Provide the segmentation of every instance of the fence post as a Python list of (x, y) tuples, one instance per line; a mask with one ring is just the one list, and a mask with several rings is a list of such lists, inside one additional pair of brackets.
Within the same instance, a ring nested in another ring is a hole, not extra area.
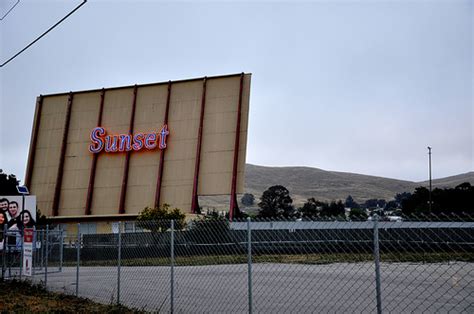
[(7, 253), (8, 263), (7, 261), (8, 267), (8, 277), (10, 278), (12, 277), (11, 270), (12, 261), (11, 254), (11, 249), (10, 245), (7, 244)]
[(3, 227), (3, 245), (2, 256), (3, 260), (2, 269), (2, 279), (5, 279), (6, 265), (6, 253), (8, 245), (7, 232), (7, 225), (6, 223)]
[(37, 250), (36, 246), (37, 240), (37, 231), (36, 227), (34, 227), (33, 232), (33, 243), (32, 260), (32, 266), (31, 264), (32, 270), (32, 278), (36, 277), (35, 276), (35, 261), (37, 261), (37, 255), (36, 257)]
[(59, 269), (60, 273), (62, 271), (63, 263), (63, 252), (64, 238), (63, 233), (64, 231), (62, 225), (60, 228), (60, 250), (59, 255), (60, 253), (60, 260)]
[(122, 246), (121, 231), (121, 222), (118, 222), (118, 263), (117, 272), (118, 270), (117, 277), (117, 304), (120, 304), (120, 287), (121, 267), (121, 250)]
[(45, 247), (44, 238), (44, 229), (40, 231), (40, 242), (41, 244), (39, 254), (38, 253), (40, 260), (40, 266), (41, 270), (43, 270), (44, 264), (44, 251)]
[(374, 256), (375, 264), (376, 286), (376, 291), (377, 309), (377, 313), (380, 314), (382, 313), (381, 286), (380, 269), (380, 260), (379, 243), (378, 222), (379, 218), (377, 214), (376, 213), (373, 217), (374, 225)]
[(20, 264), (19, 274), (19, 278), (21, 282), (22, 279), (23, 261), (24, 254), (23, 249), (24, 242), (23, 236), (23, 232), (22, 230), (18, 230), (18, 232), (21, 238), (20, 241), (21, 245), (20, 252), (20, 261), (19, 266)]
[[(8, 262), (7, 260), (8, 268), (8, 277), (10, 278), (12, 277), (11, 270), (12, 263), (11, 252), (11, 247), (8, 243), (8, 240), (7, 242), (7, 254)], [(8, 239), (11, 235), (7, 233), (7, 234)]]
[(248, 271), (248, 309), (250, 314), (253, 312), (252, 299), (252, 252), (251, 231), (251, 219), (249, 216), (247, 219), (247, 249)]
[(49, 225), (46, 225), (45, 243), (45, 287), (47, 287), (48, 271), (48, 259), (49, 241)]
[(171, 220), (171, 245), (170, 260), (171, 258), (170, 265), (171, 266), (170, 273), (170, 312), (174, 314), (174, 265), (175, 261), (174, 242), (174, 220)]
[(81, 238), (80, 227), (80, 223), (78, 223), (77, 226), (78, 229), (77, 234), (77, 241), (76, 248), (77, 256), (76, 275), (76, 296), (78, 296), (79, 290), (79, 277), (80, 259), (80, 254)]

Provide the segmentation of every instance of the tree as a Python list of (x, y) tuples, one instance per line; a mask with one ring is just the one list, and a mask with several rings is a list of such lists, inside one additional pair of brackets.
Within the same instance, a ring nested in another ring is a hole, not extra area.
[(403, 192), (401, 193), (397, 193), (395, 196), (395, 200), (397, 203), (399, 208), (400, 207), (401, 207), (402, 202), (406, 199), (410, 198), (412, 194), (408, 192)]
[(379, 208), (383, 208), (381, 209), (385, 208), (387, 202), (385, 201), (387, 200), (382, 199), (378, 199), (377, 202), (377, 207)]
[(352, 220), (367, 220), (368, 216), (365, 210), (364, 209), (356, 208), (352, 208), (349, 214), (349, 218)]
[(258, 205), (261, 209), (259, 212), (258, 216), (266, 218), (277, 217), (290, 217), (294, 213), (294, 209), (292, 205), (292, 199), (289, 194), (289, 191), (283, 186), (279, 185), (275, 185), (270, 187), (262, 194), (261, 201)]
[(387, 202), (384, 209), (386, 211), (390, 211), (395, 210), (397, 209), (399, 205), (395, 200), (390, 200), (392, 201)]
[(19, 184), (20, 181), (15, 178), (17, 177), (13, 174), (8, 175), (5, 173), (0, 169), (0, 195), (5, 195), (5, 196), (9, 195), (13, 196), (14, 195), (20, 195), (16, 188)]
[(229, 220), (215, 212), (211, 212), (210, 214), (202, 216), (190, 222), (189, 224), (187, 233), (191, 235), (193, 239), (195, 239), (201, 243), (226, 243), (231, 242), (229, 232), (230, 234), (230, 225)]
[(470, 219), (473, 211), (474, 189), (468, 181), (453, 188), (446, 188), (444, 189), (436, 188), (432, 191), (431, 196), (432, 203), (430, 213), (429, 198), (429, 190), (425, 187), (419, 187), (415, 189), (414, 193), (407, 198), (403, 200), (402, 205), (403, 214), (417, 216), (425, 214), (431, 214), (443, 217), (454, 215), (457, 217), (465, 219)]
[(418, 187), (410, 197), (403, 200), (402, 203), (402, 211), (404, 215), (423, 214), (429, 213), (429, 203), (428, 205), (429, 197), (429, 190), (424, 187)]
[(354, 200), (351, 195), (348, 195), (345, 201), (345, 207), (350, 208), (360, 208), (360, 205), (356, 202)]
[(171, 209), (171, 206), (168, 204), (162, 204), (164, 205), (155, 208), (147, 207), (142, 211), (139, 214), (137, 218), (137, 224), (141, 227), (149, 230), (153, 232), (163, 232), (167, 230), (171, 227), (171, 220), (174, 220), (174, 228), (177, 230), (183, 229), (185, 224), (185, 215), (177, 208)]
[(252, 206), (254, 203), (255, 199), (254, 195), (249, 193), (246, 193), (242, 196), (241, 201), (244, 206)]
[(329, 205), (327, 204), (324, 205), (321, 211), (321, 216), (332, 217), (336, 217), (345, 216), (345, 209), (344, 205), (340, 199), (338, 202), (332, 201)]
[(386, 204), (386, 201), (383, 199), (370, 199), (365, 202), (365, 208), (369, 209), (384, 208)]
[(39, 210), (41, 209), (37, 209), (36, 212), (36, 221), (37, 229), (40, 226), (45, 226), (50, 223), (50, 220)]
[(298, 210), (302, 217), (316, 217), (320, 216), (321, 209), (326, 203), (321, 202), (317, 200), (316, 201), (314, 197), (307, 199), (307, 200), (302, 207), (298, 209)]
[(472, 189), (472, 185), (468, 182), (465, 182), (463, 183), (458, 185), (454, 188), (457, 190), (470, 191), (468, 190)]
[(365, 201), (364, 206), (365, 208), (369, 209), (373, 209), (377, 207), (378, 201), (377, 199), (369, 199)]

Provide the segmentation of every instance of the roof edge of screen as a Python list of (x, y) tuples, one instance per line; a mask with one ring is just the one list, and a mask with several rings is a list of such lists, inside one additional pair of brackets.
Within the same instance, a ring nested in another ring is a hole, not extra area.
[[(202, 79), (206, 78), (208, 80), (214, 79), (218, 79), (231, 77), (235, 77), (239, 76), (243, 73), (245, 75), (252, 75), (252, 73), (239, 72), (241, 73), (227, 74), (228, 75), (206, 76), (188, 79), (173, 80), (151, 83), (140, 84), (136, 84), (137, 87), (144, 87), (160, 85), (168, 84), (169, 82), (174, 83), (179, 83), (204, 80)], [(100, 91), (104, 89), (108, 91), (110, 90), (114, 90), (132, 88), (136, 85), (134, 84), (132, 85), (120, 86), (104, 88), (85, 90), (74, 91), (66, 92), (55, 93), (40, 95), (43, 97), (62, 96), (71, 94), (78, 94), (83, 93), (96, 92)]]

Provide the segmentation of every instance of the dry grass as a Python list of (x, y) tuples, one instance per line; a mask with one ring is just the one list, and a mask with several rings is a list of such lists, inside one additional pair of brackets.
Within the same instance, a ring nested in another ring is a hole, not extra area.
[(141, 311), (130, 309), (123, 306), (115, 305), (105, 305), (93, 302), (87, 299), (81, 298), (63, 294), (50, 292), (46, 290), (40, 285), (35, 285), (28, 282), (15, 280), (7, 281), (0, 280), (0, 291), (2, 291), (2, 298), (0, 298), (0, 311), (3, 313), (29, 313), (33, 312), (40, 313), (49, 313), (53, 312), (60, 313), (143, 313)]
[[(297, 264), (321, 264), (370, 262), (375, 258), (369, 253), (355, 253), (347, 254), (343, 253), (323, 254), (318, 254), (270, 254), (254, 255), (252, 258), (253, 263), (274, 263)], [(448, 262), (451, 261), (474, 262), (474, 254), (467, 252), (435, 253), (382, 253), (380, 257), (382, 262), (396, 263), (401, 262), (430, 263)], [(211, 265), (234, 264), (247, 264), (247, 256), (243, 254), (241, 255), (227, 255), (177, 256), (175, 259), (175, 266), (200, 266)], [(155, 257), (151, 258), (121, 259), (121, 266), (170, 266), (170, 257)], [(81, 260), (81, 266), (105, 266), (112, 267), (117, 265), (117, 261), (115, 260)], [(72, 262), (67, 262), (64, 266), (75, 266), (76, 264)]]

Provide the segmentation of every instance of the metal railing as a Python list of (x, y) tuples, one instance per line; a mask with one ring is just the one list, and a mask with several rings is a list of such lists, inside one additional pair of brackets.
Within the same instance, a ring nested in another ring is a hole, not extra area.
[[(36, 230), (36, 243), (40, 243), (34, 251), (35, 270), (32, 279), (43, 283), (48, 289), (68, 293), (106, 303), (118, 303), (146, 311), (190, 313), (199, 312), (384, 312), (474, 312), (474, 218), (455, 221), (424, 219), (396, 222), (380, 221), (376, 218), (371, 221), (291, 221), (250, 219), (230, 222), (224, 219), (203, 219), (185, 224), (180, 221), (153, 221), (140, 223), (141, 232), (124, 232), (121, 222), (118, 229), (101, 234), (81, 234), (79, 226), (77, 234), (68, 234), (56, 229)], [(15, 234), (15, 249), (6, 245), (3, 251), (2, 276), (7, 279), (21, 276), (21, 259)], [(6, 232), (4, 242), (13, 244), (12, 233)]]

